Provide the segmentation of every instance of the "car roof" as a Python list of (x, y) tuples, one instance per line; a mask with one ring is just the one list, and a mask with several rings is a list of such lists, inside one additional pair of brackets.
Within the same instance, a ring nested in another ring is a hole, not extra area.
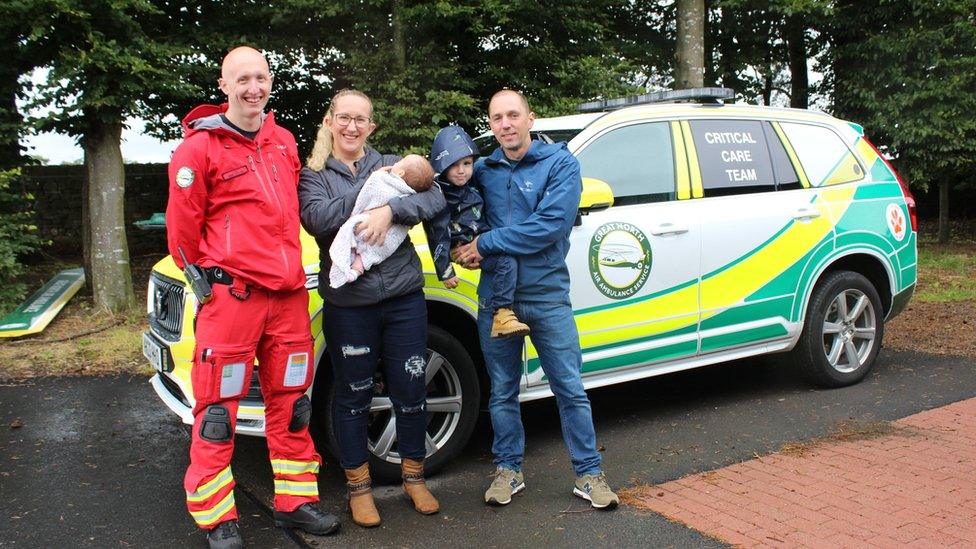
[[(803, 109), (752, 105), (742, 103), (683, 103), (658, 103), (632, 106), (614, 110), (541, 118), (536, 119), (532, 128), (532, 133), (544, 133), (548, 131), (569, 130), (581, 131), (599, 121), (595, 127), (603, 127), (637, 118), (683, 116), (698, 118), (717, 115), (731, 118), (754, 117), (836, 124), (846, 122), (821, 112)], [(492, 136), (489, 131), (478, 136), (479, 139)], [(859, 133), (864, 131), (857, 126)]]
[(698, 117), (715, 114), (734, 117), (757, 116), (764, 118), (772, 118), (813, 121), (825, 123), (843, 122), (825, 113), (803, 109), (751, 105), (742, 103), (726, 104), (676, 103), (655, 103), (657, 104), (637, 105), (616, 110), (536, 119), (532, 129), (535, 133), (556, 130), (581, 130), (598, 120), (608, 123), (614, 123), (634, 118), (677, 116), (689, 116)]

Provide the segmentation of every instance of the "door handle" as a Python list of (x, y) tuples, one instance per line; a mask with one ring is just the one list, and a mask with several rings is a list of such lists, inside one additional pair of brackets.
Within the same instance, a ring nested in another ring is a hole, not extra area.
[(816, 209), (803, 207), (794, 211), (792, 215), (791, 214), (792, 219), (803, 222), (806, 221), (810, 221), (817, 218), (821, 217), (821, 212)]
[(669, 222), (665, 222), (651, 228), (650, 233), (655, 236), (666, 236), (683, 234), (689, 231), (688, 227), (673, 224)]

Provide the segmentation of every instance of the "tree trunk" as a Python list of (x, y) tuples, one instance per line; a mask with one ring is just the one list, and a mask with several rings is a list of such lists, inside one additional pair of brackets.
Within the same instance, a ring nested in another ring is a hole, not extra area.
[(791, 88), (790, 103), (793, 108), (807, 109), (809, 101), (809, 83), (807, 65), (807, 50), (805, 40), (805, 29), (800, 15), (794, 14), (788, 17), (786, 25), (786, 38), (788, 46), (789, 66), (791, 77)]
[(939, 183), (939, 211), (938, 234), (938, 242), (941, 244), (948, 244), (950, 234), (949, 221), (949, 182), (943, 178)]
[(96, 122), (82, 140), (85, 156), (89, 224), (89, 252), (91, 266), (86, 275), (91, 279), (95, 308), (118, 312), (124, 311), (135, 304), (126, 235), (124, 215), (124, 197), (125, 177), (120, 145), (122, 122), (109, 123)]
[(704, 51), (703, 55), (704, 71), (704, 84), (708, 86), (715, 86), (718, 79), (717, 72), (717, 66), (715, 58), (715, 54), (716, 46), (715, 42), (716, 34), (714, 31), (715, 27), (710, 19), (710, 15), (714, 14), (713, 10), (709, 9), (707, 2), (705, 7), (703, 39)]
[(682, 89), (696, 87), (702, 87), (704, 83), (704, 39), (705, 15), (704, 0), (677, 0), (677, 35), (675, 77), (675, 89)]
[(392, 0), (393, 47), (394, 61), (399, 74), (404, 73), (406, 66), (406, 45), (405, 32), (401, 4), (400, 0)]
[(19, 74), (10, 70), (0, 70), (0, 169), (5, 170), (24, 165), (24, 160), (19, 142), (20, 137), (23, 126), (23, 121), (16, 104), (17, 94), (20, 88), (18, 81)]

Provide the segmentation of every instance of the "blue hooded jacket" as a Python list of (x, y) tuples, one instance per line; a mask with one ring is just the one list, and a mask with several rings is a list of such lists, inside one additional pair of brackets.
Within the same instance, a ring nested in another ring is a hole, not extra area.
[[(474, 179), (482, 189), (487, 219), (492, 229), (478, 237), (477, 246), (480, 255), (507, 254), (516, 257), (518, 267), (515, 302), (563, 302), (569, 304), (569, 272), (565, 261), (569, 248), (569, 236), (577, 216), (582, 187), (579, 163), (568, 150), (565, 143), (548, 144), (533, 140), (525, 156), (518, 162), (507, 160), (501, 147), (475, 164)], [(491, 273), (482, 272), (478, 292), (481, 299), (489, 299), (491, 291)]]

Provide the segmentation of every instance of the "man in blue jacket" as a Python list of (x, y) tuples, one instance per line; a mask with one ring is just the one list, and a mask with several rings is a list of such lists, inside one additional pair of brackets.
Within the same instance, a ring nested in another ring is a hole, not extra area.
[[(502, 89), (489, 102), (489, 124), (500, 146), (489, 156), (478, 161), (473, 176), (483, 190), (487, 218), (492, 229), (455, 251), (455, 260), (472, 269), (486, 256), (504, 253), (515, 257), (518, 265), (515, 298), (515, 314), (531, 328), (531, 338), (557, 401), (564, 439), (577, 477), (573, 493), (591, 502), (594, 508), (611, 509), (620, 501), (608, 485), (601, 470), (590, 404), (581, 380), (582, 357), (569, 294), (569, 272), (565, 261), (569, 247), (569, 236), (576, 218), (582, 187), (579, 164), (563, 144), (547, 144), (531, 140), (530, 133), (535, 117), (522, 93)], [(492, 289), (491, 272), (483, 272), (479, 284), (479, 337), (491, 383), (489, 407), (494, 433), (495, 477), (484, 496), (487, 504), (507, 505), (514, 494), (525, 488), (522, 466), (525, 444), (518, 397), (522, 370), (523, 338), (498, 339), (489, 337), (493, 318), (489, 304)]]

